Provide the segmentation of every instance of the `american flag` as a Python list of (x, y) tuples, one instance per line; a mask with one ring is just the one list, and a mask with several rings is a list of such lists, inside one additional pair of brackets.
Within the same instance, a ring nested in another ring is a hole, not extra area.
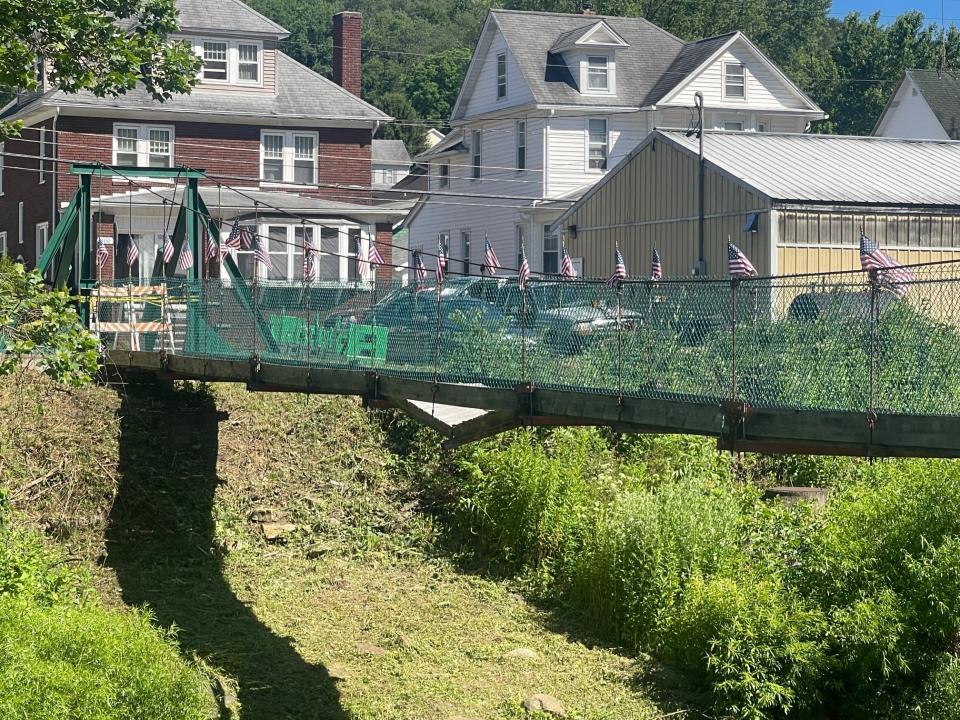
[(305, 249), (303, 264), (303, 277), (305, 282), (316, 282), (318, 278), (318, 268), (314, 248), (308, 245)]
[(489, 242), (485, 235), (485, 245), (484, 266), (483, 266), (490, 275), (495, 275), (495, 270), (501, 268), (500, 262), (492, 246)]
[(177, 264), (177, 271), (184, 272), (194, 266), (194, 259), (190, 243), (185, 241), (182, 245)]
[(234, 224), (227, 238), (224, 242), (224, 245), (229, 248), (238, 249), (241, 247), (241, 238), (244, 232), (238, 220)]
[(576, 278), (576, 271), (564, 243), (561, 243), (562, 257), (560, 271), (560, 275), (565, 278)]
[(728, 271), (731, 277), (743, 277), (756, 276), (758, 273), (752, 264), (743, 252), (734, 244), (728, 242)]
[(531, 273), (530, 268), (523, 245), (521, 243), (520, 250), (520, 255), (521, 261), (518, 276), (519, 284), (519, 288), (522, 293), (525, 290), (528, 279), (529, 280)]
[(368, 256), (368, 262), (371, 264), (380, 265), (384, 265), (385, 263), (381, 254), (375, 242), (371, 241), (369, 245)]
[(414, 263), (418, 282), (425, 282), (427, 278), (427, 270), (422, 259), (421, 253), (418, 251), (414, 253)]
[(203, 232), (205, 241), (205, 256), (208, 261), (212, 261), (221, 253), (217, 243), (206, 228)]
[(172, 258), (174, 254), (174, 246), (171, 239), (169, 235), (164, 235), (163, 250), (163, 263), (169, 263)]
[(103, 268), (109, 259), (110, 255), (109, 251), (105, 243), (102, 239), (98, 239), (96, 260), (99, 268)]
[(442, 238), (440, 238), (438, 245), (437, 266), (436, 275), (438, 284), (443, 283), (447, 264), (446, 261), (446, 249)]
[(607, 282), (608, 287), (614, 287), (625, 280), (627, 275), (624, 258), (620, 249), (616, 246), (615, 253), (615, 267)]
[(864, 272), (876, 271), (878, 280), (886, 284), (896, 294), (901, 297), (908, 292), (909, 287), (902, 284), (914, 279), (913, 273), (900, 265), (879, 249), (879, 244), (862, 234), (860, 244), (860, 258)]
[(663, 269), (660, 256), (656, 248), (653, 248), (652, 252), (651, 271), (651, 279), (655, 281), (662, 279), (663, 275)]
[(271, 256), (258, 237), (252, 235), (252, 244), (254, 256), (256, 260), (265, 266), (268, 272), (273, 271), (273, 265)]
[(358, 276), (363, 279), (367, 275), (368, 261), (364, 257), (359, 246), (357, 248), (355, 259), (356, 259)]
[(129, 237), (129, 240), (126, 259), (128, 267), (131, 267), (139, 258), (139, 249), (136, 242), (133, 237)]

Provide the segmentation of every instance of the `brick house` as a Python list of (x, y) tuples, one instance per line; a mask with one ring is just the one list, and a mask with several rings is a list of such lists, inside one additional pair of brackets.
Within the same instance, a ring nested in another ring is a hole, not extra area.
[[(188, 167), (205, 170), (210, 178), (202, 182), (201, 192), (208, 209), (228, 227), (236, 220), (256, 227), (273, 257), (272, 279), (299, 279), (305, 241), (321, 252), (320, 273), (324, 280), (354, 279), (357, 265), (347, 258), (376, 241), (386, 262), (391, 263), (391, 229), (404, 212), (395, 206), (371, 204), (371, 144), (377, 127), (391, 118), (360, 98), (360, 13), (342, 12), (334, 16), (334, 57), (332, 81), (287, 57), (278, 47), (288, 31), (237, 0), (176, 0), (182, 27), (176, 38), (188, 40), (204, 63), (194, 91), (159, 104), (140, 86), (117, 98), (99, 98), (89, 93), (67, 94), (50, 85), (42, 68), (38, 91), (20, 94), (0, 112), (0, 119), (24, 122), (22, 136), (0, 143), (0, 251), (34, 266), (79, 182), (68, 170), (70, 162), (98, 162), (119, 167)], [(93, 207), (98, 231), (112, 255), (101, 275), (147, 279), (165, 234), (171, 232), (184, 187), (181, 182), (129, 177), (110, 177), (93, 181)], [(266, 271), (242, 250), (235, 259), (244, 274)], [(128, 267), (124, 261), (129, 244), (136, 243), (141, 260)]]

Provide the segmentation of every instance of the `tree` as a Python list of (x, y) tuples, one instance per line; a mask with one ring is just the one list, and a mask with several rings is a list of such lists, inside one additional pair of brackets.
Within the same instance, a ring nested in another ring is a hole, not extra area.
[(409, 72), (403, 79), (405, 89), (412, 105), (422, 118), (444, 121), (450, 116), (473, 52), (469, 48), (454, 47), (427, 56), (412, 66)]
[[(50, 81), (61, 89), (70, 92), (88, 90), (99, 96), (116, 96), (133, 89), (140, 80), (153, 97), (162, 101), (177, 93), (188, 92), (195, 82), (200, 62), (186, 42), (169, 42), (169, 36), (179, 28), (174, 0), (0, 0), (0, 84), (8, 88), (35, 89), (38, 84), (37, 62), (43, 62), (48, 69)], [(9, 123), (0, 123), (0, 137), (16, 132), (16, 127)]]
[(411, 156), (418, 154), (426, 148), (425, 127), (419, 123), (419, 118), (415, 110), (406, 96), (398, 92), (392, 92), (384, 95), (380, 100), (378, 105), (382, 111), (395, 118), (396, 122), (383, 125), (377, 136), (383, 139), (396, 139), (403, 140)]
[(10, 375), (29, 365), (34, 365), (45, 374), (60, 382), (77, 386), (90, 381), (97, 368), (97, 341), (81, 324), (68, 291), (47, 291), (39, 271), (27, 271), (22, 264), (0, 257), (0, 362), (0, 376)]

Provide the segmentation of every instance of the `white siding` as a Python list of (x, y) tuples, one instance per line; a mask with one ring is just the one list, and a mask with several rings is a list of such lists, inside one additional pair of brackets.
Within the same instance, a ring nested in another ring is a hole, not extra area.
[(555, 198), (591, 184), (604, 176), (604, 171), (589, 170), (587, 166), (587, 155), (588, 121), (590, 117), (606, 118), (608, 122), (608, 170), (613, 167), (644, 139), (649, 130), (647, 112), (611, 115), (554, 117), (548, 120), (548, 138), (547, 197)]
[[(468, 100), (464, 117), (492, 112), (505, 108), (533, 103), (533, 96), (523, 77), (514, 57), (507, 47), (502, 35), (497, 30), (495, 36), (482, 62), (476, 83)], [(497, 100), (497, 56), (501, 53), (506, 53), (507, 69), (507, 93), (505, 98)]]
[[(801, 96), (774, 73), (766, 63), (753, 54), (743, 43), (737, 42), (695, 78), (675, 97), (670, 100), (670, 105), (684, 105), (692, 107), (694, 103), (694, 93), (698, 91), (703, 93), (706, 108), (792, 109), (803, 110), (808, 109)], [(729, 62), (739, 62), (746, 66), (746, 99), (723, 98), (723, 66)]]
[(907, 78), (900, 86), (888, 109), (881, 119), (875, 134), (882, 137), (946, 140), (950, 138), (911, 79)]

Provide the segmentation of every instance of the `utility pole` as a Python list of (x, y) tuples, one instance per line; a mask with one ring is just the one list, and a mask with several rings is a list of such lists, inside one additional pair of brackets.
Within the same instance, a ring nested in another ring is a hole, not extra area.
[(699, 142), (698, 169), (698, 258), (694, 274), (701, 277), (706, 275), (705, 247), (705, 189), (704, 185), (705, 177), (704, 146), (704, 95), (698, 90), (695, 94), (695, 105), (698, 115), (698, 122), (697, 131)]

